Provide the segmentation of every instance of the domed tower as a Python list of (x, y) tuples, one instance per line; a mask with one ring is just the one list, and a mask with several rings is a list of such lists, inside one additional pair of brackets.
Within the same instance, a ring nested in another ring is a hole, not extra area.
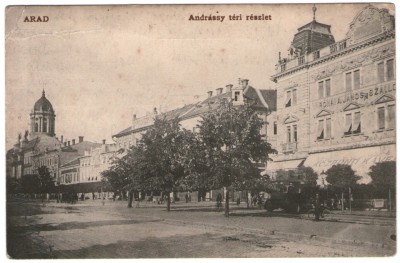
[(52, 105), (49, 100), (45, 96), (45, 92), (43, 89), (42, 96), (34, 105), (34, 107), (30, 115), (31, 123), (31, 135), (33, 136), (43, 134), (51, 136), (55, 136), (55, 114)]

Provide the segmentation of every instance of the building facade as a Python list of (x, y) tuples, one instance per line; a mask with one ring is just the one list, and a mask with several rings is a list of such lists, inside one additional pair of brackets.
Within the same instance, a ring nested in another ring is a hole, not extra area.
[[(387, 10), (368, 5), (357, 14), (350, 25), (345, 39), (335, 42), (330, 32), (330, 26), (319, 23), (315, 19), (310, 23), (298, 29), (291, 46), (288, 58), (280, 59), (276, 67), (276, 73), (270, 78), (276, 83), (277, 95), (277, 113), (276, 120), (270, 119), (270, 123), (276, 123), (276, 137), (278, 154), (273, 157), (274, 162), (270, 163), (267, 169), (270, 174), (279, 169), (289, 170), (298, 168), (302, 165), (312, 167), (321, 175), (334, 164), (348, 164), (363, 178), (359, 181), (365, 183), (371, 181), (368, 175), (369, 167), (378, 162), (396, 160), (395, 113), (395, 35), (394, 18)], [(298, 41), (301, 34), (303, 41)]]
[(56, 183), (67, 182), (69, 177), (65, 176), (65, 168), (61, 177), (60, 171), (64, 164), (69, 167), (78, 157), (85, 155), (84, 152), (102, 144), (84, 141), (84, 137), (80, 136), (77, 142), (73, 139), (72, 141), (63, 141), (63, 135), (60, 141), (55, 135), (55, 111), (50, 101), (46, 97), (44, 90), (40, 99), (36, 101), (30, 114), (30, 131), (26, 130), (23, 137), (19, 133), (17, 142), (12, 149), (7, 151), (6, 162), (7, 166), (6, 170), (7, 176), (19, 179), (25, 175), (37, 174), (39, 168), (45, 166)]
[[(231, 101), (233, 105), (240, 105), (246, 103), (250, 104), (257, 109), (259, 115), (265, 122), (264, 126), (261, 131), (265, 136), (267, 132), (267, 116), (276, 113), (276, 90), (262, 90), (254, 88), (250, 85), (247, 79), (240, 80), (237, 86), (227, 84), (224, 92), (224, 88), (217, 88), (215, 95), (212, 90), (207, 92), (207, 98), (196, 103), (187, 105), (167, 112), (159, 113), (154, 109), (153, 113), (138, 119), (134, 113), (131, 126), (114, 135), (113, 139), (116, 143), (116, 147), (117, 151), (126, 150), (140, 141), (141, 135), (147, 131), (154, 124), (154, 118), (164, 118), (167, 120), (171, 120), (175, 118), (179, 118), (181, 127), (185, 129), (197, 132), (199, 122), (204, 114), (216, 110), (219, 106), (220, 102), (224, 100)], [(205, 193), (201, 193), (195, 192), (191, 193), (191, 200), (201, 199), (206, 200), (214, 200), (219, 190)], [(265, 171), (265, 164), (260, 164), (260, 172)], [(182, 199), (184, 198), (185, 193), (177, 193), (177, 196)], [(235, 198), (233, 194), (231, 199)]]

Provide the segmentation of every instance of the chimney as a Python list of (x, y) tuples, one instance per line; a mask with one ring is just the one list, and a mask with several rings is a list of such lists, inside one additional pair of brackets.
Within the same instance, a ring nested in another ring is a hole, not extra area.
[(106, 140), (104, 138), (102, 141), (103, 146), (106, 142)]
[(79, 136), (79, 143), (83, 142), (84, 138), (84, 136)]
[(156, 116), (157, 114), (157, 110), (156, 106), (153, 110), (153, 112)]
[(63, 140), (63, 135), (61, 135), (61, 143), (63, 144), (64, 143)]
[(225, 86), (227, 87), (226, 88), (227, 92), (231, 92), (233, 85), (234, 84), (229, 84)]
[(70, 146), (70, 141), (68, 141), (67, 144), (67, 146)]
[(67, 146), (67, 142), (65, 142), (63, 143), (65, 147)]
[(217, 95), (222, 94), (223, 90), (223, 88), (217, 88), (216, 91), (217, 91)]
[(75, 139), (72, 139), (72, 145), (75, 145)]
[(213, 91), (212, 93), (212, 91), (208, 91), (207, 94), (208, 94), (208, 98), (211, 98), (212, 96)]
[(249, 80), (247, 79), (242, 79), (241, 82), (243, 90), (244, 89), (247, 87)]

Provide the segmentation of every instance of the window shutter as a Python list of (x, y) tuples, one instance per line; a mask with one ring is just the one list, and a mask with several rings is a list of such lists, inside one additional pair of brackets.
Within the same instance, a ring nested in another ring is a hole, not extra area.
[(396, 121), (395, 112), (395, 105), (389, 105), (388, 108), (388, 128), (393, 129), (391, 128), (395, 128), (395, 119)]
[(351, 91), (352, 89), (352, 73), (350, 72), (348, 73), (346, 73), (345, 82), (346, 80), (346, 91)]
[(354, 115), (354, 122), (353, 133), (360, 133), (361, 131), (361, 121), (360, 116), (361, 116), (360, 112), (355, 112)]
[(377, 65), (378, 69), (378, 79), (380, 83), (384, 82), (384, 63), (382, 63), (384, 62), (380, 63)]
[(326, 138), (329, 139), (331, 138), (331, 119), (329, 118), (330, 119), (326, 119)]
[(330, 90), (331, 92), (330, 85), (330, 79), (329, 79), (325, 81), (325, 96), (328, 97), (330, 96)]
[(319, 120), (318, 126), (317, 139), (319, 140), (324, 139), (324, 120)]
[(383, 107), (379, 108), (378, 109), (378, 129), (385, 129), (385, 108)]
[(392, 59), (388, 60), (387, 61), (387, 78), (388, 82), (389, 80), (393, 80), (394, 78), (394, 60)]
[(287, 95), (286, 102), (285, 106), (288, 107), (292, 106), (291, 105), (291, 91), (287, 91)]
[(324, 96), (324, 90), (323, 83), (322, 81), (318, 83), (318, 91), (319, 99), (322, 99)]
[(354, 78), (354, 88), (352, 89), (359, 89), (360, 87), (360, 70), (356, 70), (355, 72), (354, 70), (353, 80)]
[(346, 114), (345, 119), (345, 130), (344, 134), (346, 135), (351, 134), (352, 128), (352, 114), (350, 113), (351, 114)]

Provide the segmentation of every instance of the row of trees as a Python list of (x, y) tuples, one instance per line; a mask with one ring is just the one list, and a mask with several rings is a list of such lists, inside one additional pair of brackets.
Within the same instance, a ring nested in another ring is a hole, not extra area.
[[(252, 107), (248, 105), (233, 107), (231, 103), (222, 100), (218, 109), (205, 114), (199, 122), (197, 133), (181, 128), (179, 119), (171, 120), (156, 118), (153, 126), (144, 133), (139, 143), (129, 149), (125, 155), (114, 162), (110, 168), (102, 173), (103, 178), (116, 190), (130, 191), (128, 206), (132, 207), (132, 200), (135, 192), (163, 191), (169, 198), (170, 192), (181, 191), (205, 191), (222, 188), (240, 190), (248, 190), (257, 187), (266, 189), (270, 182), (260, 175), (259, 164), (267, 161), (269, 154), (275, 153), (271, 146), (263, 137), (261, 132), (263, 121)], [(229, 191), (226, 191), (226, 206), (225, 215), (229, 216)], [(170, 211), (170, 199), (167, 198), (167, 210)]]
[(384, 161), (376, 164), (370, 167), (369, 176), (371, 177), (371, 181), (368, 185), (356, 183), (361, 177), (357, 175), (350, 165), (334, 165), (326, 171), (326, 180), (328, 184), (338, 192), (344, 193), (346, 190), (351, 191), (351, 189), (355, 190), (355, 193), (360, 199), (365, 198), (380, 198), (387, 197), (389, 192), (395, 193), (396, 183), (396, 161)]
[(7, 186), (6, 186), (8, 194), (12, 194), (21, 193), (31, 195), (35, 194), (39, 194), (54, 193), (56, 190), (54, 179), (51, 175), (47, 167), (46, 166), (42, 166), (38, 168), (38, 174), (30, 174), (24, 175), (19, 179), (14, 178), (10, 177), (7, 177), (6, 182)]

